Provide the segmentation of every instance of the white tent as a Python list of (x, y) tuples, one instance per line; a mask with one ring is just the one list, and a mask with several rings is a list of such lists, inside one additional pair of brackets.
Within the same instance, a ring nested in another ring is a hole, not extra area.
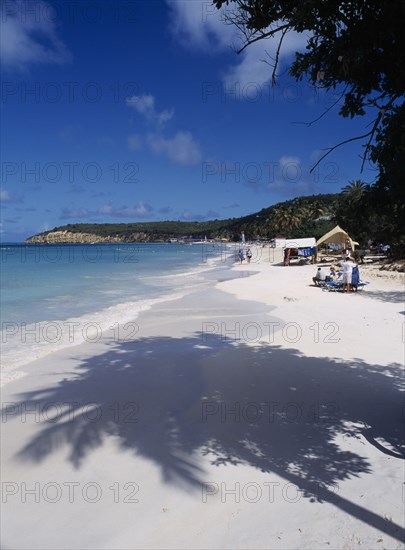
[(316, 242), (315, 238), (311, 237), (311, 238), (289, 239), (285, 239), (285, 248), (309, 248), (314, 247), (316, 246)]
[(342, 245), (343, 248), (346, 244), (350, 244), (351, 249), (354, 250), (356, 245), (358, 246), (358, 242), (352, 240), (346, 231), (344, 231), (338, 224), (336, 227), (324, 235), (317, 241), (316, 245), (318, 248), (320, 244), (330, 244), (330, 243)]

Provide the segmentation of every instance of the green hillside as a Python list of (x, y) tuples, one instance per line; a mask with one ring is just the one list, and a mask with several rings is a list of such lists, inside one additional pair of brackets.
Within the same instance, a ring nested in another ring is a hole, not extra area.
[(260, 211), (243, 217), (220, 220), (213, 220), (201, 222), (195, 221), (173, 221), (91, 224), (87, 223), (67, 224), (39, 234), (44, 235), (56, 231), (68, 231), (72, 233), (87, 233), (97, 235), (101, 237), (118, 237), (124, 240), (131, 240), (131, 235), (138, 233), (146, 233), (150, 239), (162, 240), (185, 237), (192, 238), (226, 238), (232, 240), (239, 240), (241, 231), (245, 232), (246, 238), (250, 239), (263, 238), (271, 238), (280, 233), (288, 237), (314, 236), (319, 237), (335, 225), (335, 218), (340, 194), (324, 194), (297, 198), (270, 206)]

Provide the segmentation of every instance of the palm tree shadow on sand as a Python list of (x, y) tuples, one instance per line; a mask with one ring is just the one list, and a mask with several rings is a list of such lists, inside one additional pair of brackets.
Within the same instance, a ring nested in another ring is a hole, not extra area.
[[(75, 375), (39, 392), (28, 392), (20, 396), (26, 407), (43, 409), (48, 403), (69, 403), (69, 411), (59, 415), (55, 423), (44, 422), (39, 432), (18, 454), (20, 460), (39, 462), (64, 445), (69, 449), (69, 459), (78, 469), (89, 454), (102, 444), (106, 436), (112, 435), (121, 447), (149, 460), (160, 467), (164, 482), (200, 491), (206, 474), (199, 458), (204, 454), (215, 465), (246, 464), (265, 472), (276, 474), (297, 486), (308, 499), (332, 503), (349, 514), (399, 540), (403, 540), (405, 530), (343, 497), (335, 489), (341, 481), (372, 472), (368, 459), (355, 453), (341, 448), (336, 441), (337, 436), (364, 438), (378, 449), (398, 459), (404, 458), (402, 366), (396, 364), (386, 368), (361, 362), (346, 363), (323, 358), (304, 357), (295, 350), (266, 345), (255, 347), (223, 340), (220, 336), (196, 334), (188, 338), (152, 337), (129, 342), (110, 342), (108, 351), (84, 361), (77, 367)], [(94, 404), (94, 415), (88, 405)]]

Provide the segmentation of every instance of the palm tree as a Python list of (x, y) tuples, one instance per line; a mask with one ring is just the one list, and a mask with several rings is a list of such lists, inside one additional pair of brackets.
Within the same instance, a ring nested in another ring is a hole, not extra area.
[(304, 223), (308, 221), (312, 221), (313, 218), (314, 220), (314, 214), (312, 210), (312, 206), (307, 205), (309, 206), (302, 206), (296, 211), (296, 215), (298, 216), (300, 220), (300, 224)]
[(321, 217), (327, 214), (327, 212), (324, 207), (320, 204), (319, 203), (315, 203), (310, 207), (311, 217), (312, 220), (316, 220)]
[(271, 225), (278, 231), (282, 230), (285, 224), (285, 220), (286, 216), (285, 211), (284, 209), (275, 209), (272, 213), (270, 220)]
[(352, 181), (342, 189), (342, 194), (346, 196), (351, 202), (358, 202), (362, 197), (367, 187), (365, 183), (359, 180)]
[(301, 218), (299, 214), (299, 211), (293, 208), (283, 208), (285, 209), (280, 209), (274, 212), (271, 220), (273, 224), (278, 231), (291, 230), (297, 228), (301, 223)]
[(292, 209), (288, 211), (287, 224), (287, 229), (291, 230), (296, 228), (300, 226), (302, 222), (302, 219), (299, 210), (296, 210)]

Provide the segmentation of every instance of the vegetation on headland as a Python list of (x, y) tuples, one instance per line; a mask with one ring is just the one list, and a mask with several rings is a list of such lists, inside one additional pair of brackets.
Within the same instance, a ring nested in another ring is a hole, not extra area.
[(98, 241), (113, 242), (117, 241), (128, 242), (137, 242), (168, 241), (169, 239), (196, 238), (239, 240), (243, 230), (247, 239), (269, 239), (281, 232), (287, 236), (303, 236), (309, 234), (318, 238), (334, 225), (332, 220), (337, 207), (339, 195), (331, 194), (305, 197), (301, 197), (265, 208), (258, 212), (242, 217), (222, 220), (198, 221), (169, 221), (118, 223), (76, 223), (57, 227), (29, 238), (26, 242), (56, 242), (53, 236), (58, 235), (57, 242), (72, 242), (72, 235), (77, 235), (78, 241), (90, 242), (84, 235), (91, 237)]
[[(222, 220), (198, 221), (170, 221), (119, 223), (103, 223), (91, 224), (87, 223), (67, 224), (36, 235), (27, 239), (27, 243), (70, 242), (165, 242), (171, 239), (226, 239), (232, 241), (239, 241), (243, 230), (247, 240), (268, 240), (278, 235), (282, 235), (288, 238), (312, 237), (319, 238), (338, 223), (362, 246), (366, 247), (369, 240), (391, 244), (391, 241), (384, 239), (384, 229), (386, 221), (373, 212), (370, 200), (367, 195), (369, 186), (357, 181), (348, 184), (340, 194), (327, 194), (299, 197), (264, 208), (258, 212), (242, 217)], [(375, 224), (369, 224), (371, 216), (375, 216)], [(368, 215), (364, 210), (367, 201)]]

